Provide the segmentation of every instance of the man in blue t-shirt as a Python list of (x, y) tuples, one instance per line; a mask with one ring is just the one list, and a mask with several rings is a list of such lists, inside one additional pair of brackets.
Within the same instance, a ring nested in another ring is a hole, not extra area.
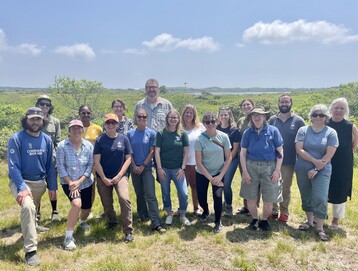
[[(293, 103), (292, 101), (292, 97), (286, 94), (284, 94), (279, 97), (278, 104), (279, 113), (270, 117), (269, 124), (274, 126), (278, 128), (282, 136), (284, 143), (283, 151), (284, 149), (283, 162), (281, 168), (282, 180), (283, 178), (282, 193), (283, 201), (279, 203), (274, 203), (271, 217), (274, 219), (278, 219), (283, 222), (288, 222), (289, 211), (288, 209), (291, 197), (291, 189), (293, 177), (294, 168), (296, 160), (295, 139), (297, 132), (299, 128), (305, 125), (304, 120), (299, 116), (295, 114), (291, 111)], [(280, 215), (277, 214), (280, 212)]]
[(49, 191), (49, 195), (52, 196), (56, 193), (57, 187), (56, 175), (53, 158), (53, 144), (51, 138), (41, 131), (45, 123), (43, 111), (39, 108), (33, 107), (27, 110), (26, 114), (22, 119), (22, 130), (12, 135), (8, 142), (8, 164), (10, 184), (9, 184), (11, 191), (21, 208), (21, 213), (20, 217), (21, 223), (21, 227), (24, 241), (25, 261), (29, 266), (36, 266), (41, 263), (36, 253), (37, 249), (37, 230), (41, 231), (48, 230), (47, 228), (38, 226), (36, 222), (36, 208), (39, 204), (42, 196), (48, 187)]

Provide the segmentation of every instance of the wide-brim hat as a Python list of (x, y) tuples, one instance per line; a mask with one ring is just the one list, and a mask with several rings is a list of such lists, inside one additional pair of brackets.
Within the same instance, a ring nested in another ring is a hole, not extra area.
[(265, 115), (266, 117), (267, 118), (268, 118), (270, 113), (266, 111), (265, 111), (264, 107), (260, 106), (257, 106), (253, 108), (247, 116), (247, 119), (250, 119), (252, 115), (252, 114), (256, 113), (257, 114)]
[(84, 127), (82, 121), (76, 119), (71, 121), (70, 122), (68, 128), (69, 129), (74, 126), (80, 126), (82, 128)]
[(119, 120), (117, 115), (112, 113), (105, 115), (105, 119), (104, 122), (107, 122), (109, 120), (113, 120), (117, 122), (118, 124), (119, 122)]
[(36, 107), (32, 107), (28, 109), (26, 113), (26, 117), (29, 119), (37, 117), (43, 119), (44, 119), (44, 114), (41, 108)]
[(50, 97), (47, 95), (42, 95), (38, 97), (37, 102), (38, 103), (42, 100), (47, 100), (51, 103), (52, 102)]

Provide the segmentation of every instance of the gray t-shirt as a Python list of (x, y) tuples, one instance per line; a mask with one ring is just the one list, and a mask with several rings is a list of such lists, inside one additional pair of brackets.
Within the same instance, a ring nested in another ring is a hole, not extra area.
[[(326, 126), (318, 133), (314, 132), (311, 126), (304, 126), (299, 129), (296, 137), (295, 142), (303, 142), (303, 149), (311, 156), (317, 159), (321, 159), (326, 153), (327, 147), (330, 146), (338, 147), (339, 143), (337, 134), (335, 130), (330, 127)], [(295, 171), (300, 171), (307, 172), (315, 167), (314, 164), (298, 156), (295, 167)], [(330, 160), (326, 165), (319, 173), (330, 176), (331, 172), (331, 165)]]
[(296, 159), (295, 140), (297, 132), (300, 127), (305, 126), (304, 120), (296, 114), (292, 113), (290, 117), (284, 123), (277, 115), (273, 115), (269, 120), (269, 124), (274, 126), (278, 128), (280, 132), (284, 142), (283, 147), (284, 152), (283, 161), (283, 165), (295, 165)]
[[(195, 151), (199, 151), (202, 152), (202, 163), (209, 173), (213, 176), (219, 173), (223, 166), (225, 161), (224, 156), (224, 150), (202, 134), (196, 139), (194, 147), (195, 147)], [(231, 146), (230, 141), (228, 135), (218, 130), (215, 137), (211, 137), (212, 140), (215, 140), (223, 145), (225, 150), (230, 150)], [(196, 171), (201, 174), (204, 174), (199, 170), (196, 166)]]

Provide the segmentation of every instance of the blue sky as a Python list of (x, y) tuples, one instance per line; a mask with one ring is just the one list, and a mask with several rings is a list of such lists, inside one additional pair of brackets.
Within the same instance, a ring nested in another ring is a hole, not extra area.
[(259, 1), (224, 0), (220, 1), (206, 0), (162, 0), (100, 1), (68, 0), (56, 1), (42, 0), (34, 1), (0, 0), (0, 86), (37, 87), (46, 87), (53, 83), (56, 76), (65, 76), (102, 82), (105, 88), (142, 88), (148, 78), (157, 78), (160, 84), (168, 86), (186, 86), (195, 88), (214, 87), (329, 87), (358, 80), (358, 1), (308, 0), (293, 1), (285, 0)]

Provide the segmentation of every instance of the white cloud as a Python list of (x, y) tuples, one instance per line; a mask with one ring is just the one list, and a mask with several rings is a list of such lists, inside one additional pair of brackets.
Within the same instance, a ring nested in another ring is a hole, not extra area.
[(271, 23), (256, 22), (252, 27), (245, 30), (243, 34), (243, 40), (246, 42), (257, 42), (265, 44), (283, 44), (298, 41), (314, 41), (326, 44), (333, 43), (338, 43), (342, 44), (350, 42), (358, 42), (358, 35), (350, 35), (351, 31), (342, 25), (338, 25), (324, 21), (307, 22), (303, 20), (298, 20), (294, 22), (290, 23), (283, 22), (279, 20), (276, 20)]
[(64, 46), (60, 46), (55, 49), (55, 53), (62, 54), (71, 57), (78, 57), (83, 58), (87, 60), (93, 60), (96, 56), (96, 55), (93, 50), (88, 44), (80, 43), (78, 44), (68, 45)]
[(187, 39), (181, 39), (173, 36), (173, 35), (167, 33), (163, 33), (156, 36), (150, 41), (143, 41), (142, 44), (149, 49), (164, 52), (171, 51), (175, 49), (182, 48), (194, 51), (206, 51), (213, 52), (219, 50), (219, 44), (211, 37), (203, 36), (205, 37), (195, 39), (191, 38)]
[(41, 54), (42, 50), (42, 49), (37, 46), (36, 44), (30, 43), (25, 43), (18, 45), (10, 45), (7, 41), (5, 32), (0, 28), (0, 51), (7, 52), (17, 53), (35, 56)]
[(144, 55), (148, 52), (146, 50), (142, 49), (128, 48), (129, 49), (125, 49), (123, 52), (123, 53), (128, 54), (140, 55)]

